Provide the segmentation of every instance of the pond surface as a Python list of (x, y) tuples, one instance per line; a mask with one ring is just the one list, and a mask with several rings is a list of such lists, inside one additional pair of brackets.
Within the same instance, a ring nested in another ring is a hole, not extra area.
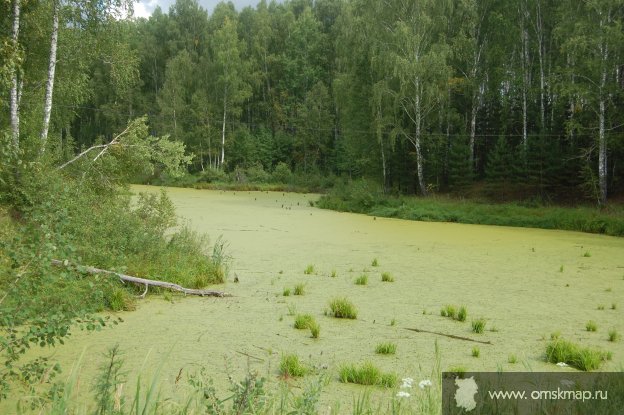
[[(119, 314), (126, 322), (98, 333), (76, 333), (66, 346), (55, 349), (52, 354), (62, 362), (67, 371), (83, 350), (82, 377), (86, 385), (106, 350), (118, 342), (125, 353), (126, 370), (149, 372), (163, 363), (159, 377), (167, 384), (174, 384), (176, 379), (205, 365), (219, 389), (227, 389), (227, 373), (240, 380), (249, 367), (275, 382), (281, 353), (296, 353), (306, 362), (326, 369), (332, 380), (323, 401), (350, 404), (362, 387), (338, 384), (336, 373), (340, 364), (368, 360), (402, 377), (429, 378), (435, 362), (434, 341), (439, 345), (442, 371), (458, 365), (474, 371), (544, 371), (575, 370), (544, 363), (544, 351), (552, 332), (560, 332), (563, 338), (613, 352), (613, 359), (604, 365), (603, 370), (621, 370), (624, 365), (624, 341), (608, 342), (610, 328), (624, 334), (624, 239), (572, 232), (457, 224), (416, 222), (321, 210), (309, 205), (318, 195), (253, 192), (214, 191), (172, 188), (167, 191), (177, 208), (177, 213), (195, 229), (209, 234), (213, 241), (222, 234), (234, 259), (228, 283), (217, 288), (233, 294), (234, 298), (174, 298), (173, 303), (157, 297), (141, 301), (136, 312)], [(358, 319), (350, 322), (324, 316), (329, 298), (346, 295), (359, 309)], [(294, 330), (289, 304), (299, 312), (312, 314), (321, 325), (320, 339), (312, 339), (308, 331)], [(467, 306), (468, 318), (463, 323), (440, 317), (440, 309), (447, 304)], [(396, 356), (375, 355), (376, 343), (390, 341), (397, 344)], [(410, 331), (405, 328), (445, 333), (492, 343), (480, 344), (433, 334)], [(305, 296), (282, 296), (283, 289), (299, 283), (305, 284)], [(482, 334), (471, 333), (471, 319), (486, 318), (486, 331)], [(354, 280), (362, 274), (368, 274), (368, 286), (354, 285)], [(588, 320), (596, 321), (599, 330), (590, 333), (584, 328)], [(391, 272), (396, 282), (381, 282), (381, 272)], [(135, 186), (134, 191), (158, 192), (157, 187)], [(480, 358), (470, 356), (474, 345), (480, 347)], [(304, 275), (307, 265), (314, 265), (314, 275)], [(507, 362), (513, 354), (519, 363)], [(238, 275), (239, 283), (231, 282)]]

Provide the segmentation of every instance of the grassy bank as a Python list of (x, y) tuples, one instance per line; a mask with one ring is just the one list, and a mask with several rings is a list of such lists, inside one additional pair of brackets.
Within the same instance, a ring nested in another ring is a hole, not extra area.
[(304, 193), (320, 193), (333, 187), (338, 178), (332, 174), (328, 175), (322, 174), (318, 171), (310, 172), (292, 172), (286, 164), (280, 162), (271, 173), (258, 166), (253, 166), (245, 169), (239, 168), (227, 173), (222, 170), (209, 168), (202, 172), (189, 174), (179, 177), (172, 177), (165, 174), (161, 174), (155, 177), (138, 179), (141, 184), (202, 189), (219, 190), (254, 191), (274, 191)]
[(600, 209), (589, 207), (563, 207), (531, 204), (518, 202), (495, 204), (491, 202), (485, 202), (456, 199), (446, 196), (419, 197), (401, 196), (385, 196), (365, 182), (356, 182), (346, 187), (337, 187), (320, 199), (316, 205), (321, 208), (350, 212), (362, 213), (374, 216), (396, 218), (421, 221), (446, 222), (564, 230), (603, 234), (615, 236), (624, 236), (624, 208), (620, 206), (611, 206), (605, 209)]

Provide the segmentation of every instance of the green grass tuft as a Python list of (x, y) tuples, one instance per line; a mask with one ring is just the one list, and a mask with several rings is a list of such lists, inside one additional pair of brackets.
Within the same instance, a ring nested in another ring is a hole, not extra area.
[(611, 342), (617, 342), (620, 337), (619, 333), (615, 330), (617, 329), (611, 329), (608, 333), (608, 340)]
[(397, 322), (396, 318), (392, 318), (394, 319), (391, 319), (390, 324), (390, 326), (394, 326), (398, 323)]
[(304, 284), (300, 283), (296, 285), (294, 289), (294, 295), (296, 296), (300, 296), (305, 294), (305, 289)]
[(284, 288), (283, 291), (283, 296), (290, 296), (291, 292), (290, 288)]
[(597, 323), (591, 320), (586, 323), (586, 330), (592, 332), (596, 332), (597, 330)]
[(335, 298), (330, 301), (329, 305), (332, 317), (338, 318), (357, 319), (357, 310), (355, 306), (348, 299), (344, 298)]
[(315, 271), (315, 269), (314, 265), (310, 264), (305, 268), (304, 273), (304, 274), (309, 275), (313, 274)]
[(280, 363), (280, 373), (282, 376), (295, 377), (301, 377), (306, 375), (310, 371), (309, 368), (302, 364), (299, 358), (296, 354), (288, 354), (282, 356)]
[(380, 266), (379, 265), (378, 259), (376, 258), (374, 258), (371, 264), (371, 266), (376, 267)]
[(546, 360), (551, 363), (556, 363), (563, 362), (580, 370), (587, 371), (595, 370), (599, 368), (603, 361), (608, 360), (609, 354), (596, 349), (584, 348), (563, 339), (557, 339), (548, 344), (546, 350)]
[(334, 268), (334, 270), (332, 270), (330, 277), (332, 278), (336, 278), (337, 276), (337, 272)]
[(517, 356), (514, 354), (512, 354), (508, 356), (508, 363), (512, 364), (516, 364), (518, 361)]
[(295, 317), (294, 327), (301, 330), (310, 328), (310, 324), (316, 323), (314, 319), (311, 315), (307, 314), (300, 314)]
[(475, 320), (473, 320), (471, 324), (472, 330), (475, 333), (479, 333), (477, 334), (483, 333), (484, 330), (486, 325), (486, 320), (482, 318)]
[(588, 251), (586, 251), (583, 255), (583, 257), (590, 257), (592, 256), (590, 252)]
[(383, 272), (381, 275), (381, 281), (384, 282), (393, 282), (395, 281), (393, 276), (388, 272)]
[(478, 358), (480, 355), (480, 351), (479, 347), (474, 346), (472, 350), (472, 356), (476, 358)]
[(355, 283), (357, 285), (367, 285), (368, 283), (368, 276), (365, 274), (363, 274), (356, 278)]
[(465, 306), (461, 306), (457, 315), (457, 320), (462, 322), (466, 320), (467, 314), (467, 310)]
[(314, 320), (313, 320), (309, 323), (309, 327), (311, 334), (311, 336), (314, 338), (319, 338), (320, 334), (320, 325)]
[(388, 355), (392, 354), (396, 354), (397, 345), (393, 343), (387, 342), (389, 343), (379, 343), (376, 347), (375, 352), (378, 354)]
[(350, 383), (364, 385), (373, 385), (384, 386), (390, 388), (395, 387), (398, 382), (398, 376), (393, 373), (384, 373), (371, 362), (364, 362), (361, 366), (353, 365), (355, 364), (342, 365), (339, 370), (339, 380), (344, 383)]

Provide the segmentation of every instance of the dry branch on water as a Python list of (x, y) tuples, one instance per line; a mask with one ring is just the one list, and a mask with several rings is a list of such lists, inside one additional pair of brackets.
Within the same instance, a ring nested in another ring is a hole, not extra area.
[(455, 339), (473, 342), (484, 344), (492, 344), (491, 341), (485, 341), (477, 340), (466, 337), (449, 334), (438, 332), (425, 330), (414, 328), (404, 328), (407, 330), (416, 332), (421, 333), (427, 333), (432, 334), (439, 335)]
[[(171, 290), (181, 292), (188, 295), (223, 297), (230, 297), (233, 295), (221, 291), (197, 289), (186, 288), (174, 283), (163, 281), (159, 281), (142, 278), (131, 276), (108, 270), (101, 269), (89, 266), (75, 265), (85, 272), (91, 274), (102, 274), (115, 276), (119, 278), (123, 281), (131, 282), (136, 284), (145, 285), (146, 289), (142, 296), (143, 298), (147, 292), (147, 287), (153, 286), (170, 289)], [(51, 261), (53, 265), (60, 266), (67, 266), (69, 263), (60, 260), (52, 259)]]

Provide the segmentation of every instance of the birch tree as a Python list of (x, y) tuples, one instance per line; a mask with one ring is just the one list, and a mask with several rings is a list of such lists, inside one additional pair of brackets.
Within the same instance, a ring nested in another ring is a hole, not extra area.
[(226, 16), (221, 26), (215, 32), (212, 39), (214, 73), (216, 77), (216, 96), (220, 98), (222, 105), (221, 140), (221, 151), (219, 165), (223, 168), (225, 160), (226, 127), (228, 120), (228, 116), (240, 115), (240, 104), (251, 95), (251, 89), (245, 79), (246, 71), (246, 63), (242, 61), (241, 56), (242, 46), (237, 34), (237, 22)]
[[(11, 70), (12, 74), (11, 78), (10, 101), (10, 114), (13, 146), (15, 150), (19, 148), (19, 137), (20, 131), (19, 110), (22, 87), (23, 84), (19, 77), (18, 65), (14, 62), (11, 66)], [(19, 42), (21, 4), (21, 0), (14, 0), (13, 5), (13, 15), (12, 34), (11, 38), (13, 51), (17, 53)]]

